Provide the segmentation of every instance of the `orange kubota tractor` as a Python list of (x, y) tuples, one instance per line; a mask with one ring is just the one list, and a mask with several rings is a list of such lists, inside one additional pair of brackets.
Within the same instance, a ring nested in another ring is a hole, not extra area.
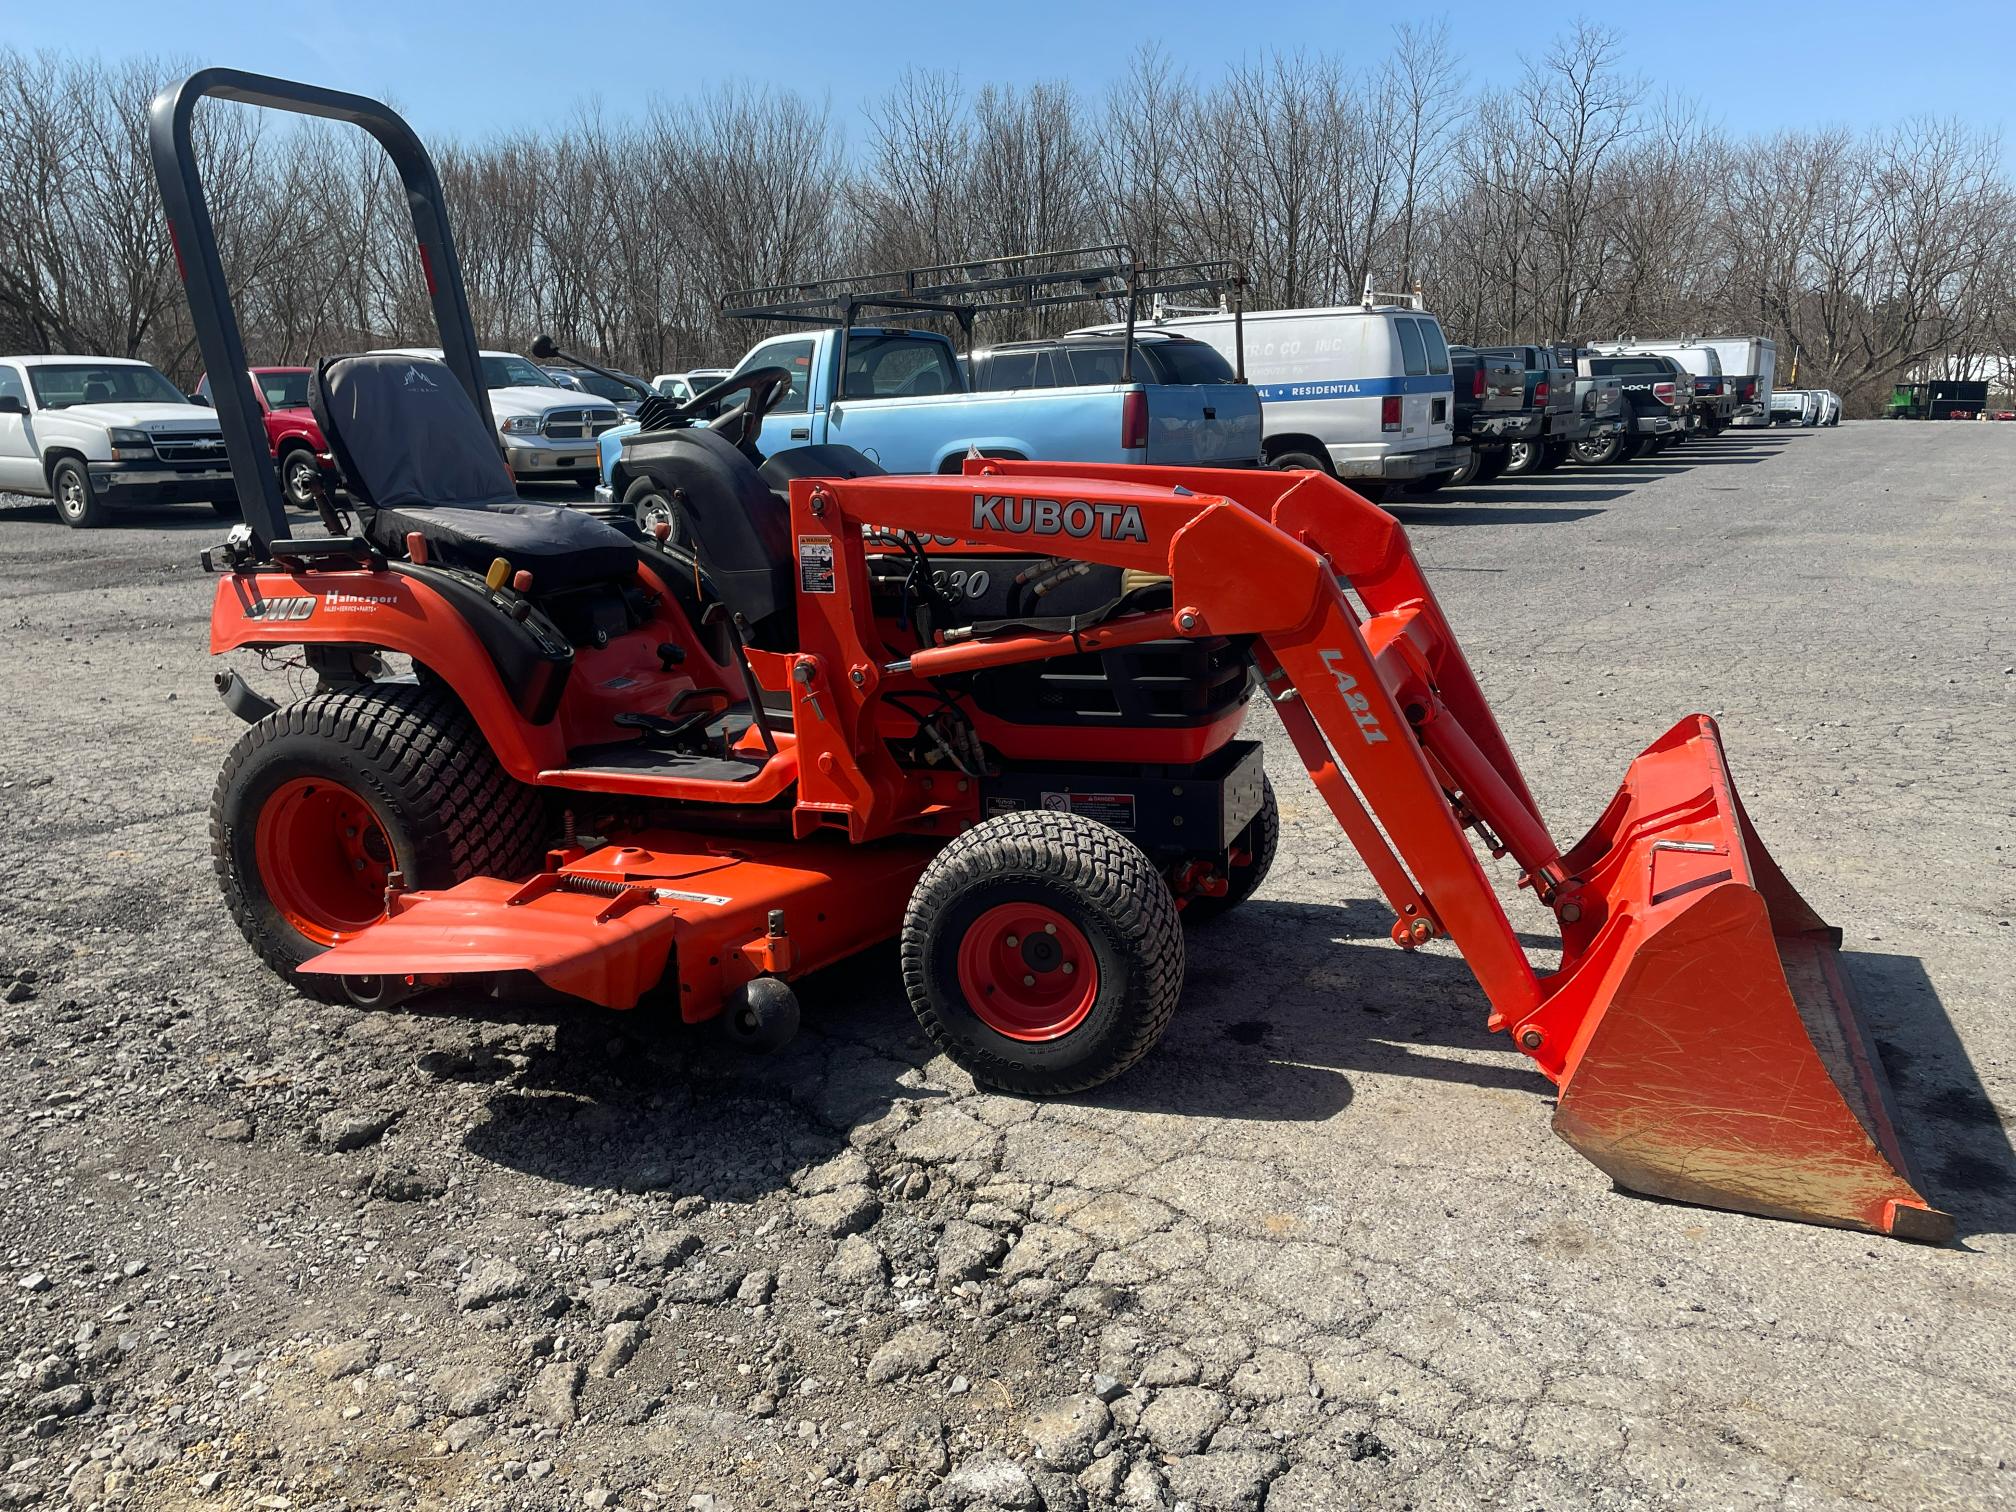
[[(349, 121), (376, 135), (402, 173), (445, 358), (337, 357), (317, 369), (314, 398), (359, 526), (325, 502), (326, 536), (291, 538), (257, 413), (232, 384), (216, 395), (247, 524), (216, 554), (212, 650), (295, 651), (318, 676), (312, 695), (276, 708), (228, 673), (219, 685), (250, 726), (227, 760), (212, 810), (215, 859), (231, 911), (260, 956), (311, 992), (376, 1004), (439, 986), (507, 990), (527, 980), (618, 1010), (646, 1003), (769, 1045), (796, 1027), (795, 978), (898, 935), (904, 984), (923, 1028), (982, 1084), (1025, 1094), (1070, 1093), (1122, 1073), (1154, 1046), (1181, 992), (1184, 919), (1238, 905), (1267, 871), (1278, 826), (1257, 743), (1237, 738), (1250, 688), (1265, 690), (1311, 779), (1392, 906), (1400, 948), (1450, 937), (1471, 965), (1500, 1029), (1560, 1088), (1555, 1129), (1624, 1187), (1685, 1201), (1933, 1241), (1952, 1231), (1908, 1177), (1880, 1071), (1837, 968), (1837, 940), (1776, 869), (1737, 799), (1714, 723), (1686, 717), (1639, 755), (1590, 833), (1564, 850), (1550, 834), (1398, 523), (1324, 474), (969, 461), (964, 476), (891, 477), (845, 447), (762, 454), (753, 444), (788, 375), (763, 369), (652, 415), (625, 456), (679, 506), (691, 548), (517, 497), (498, 452), (455, 251), (432, 162), (403, 120), (372, 100), (214, 69), (163, 93), (151, 108), (151, 145), (208, 370), (247, 366), (189, 141), (193, 108), (206, 95)], [(1487, 877), (1478, 851), (1508, 856), (1562, 938), (1559, 968), (1535, 970)], [(691, 417), (740, 394), (705, 426)]]

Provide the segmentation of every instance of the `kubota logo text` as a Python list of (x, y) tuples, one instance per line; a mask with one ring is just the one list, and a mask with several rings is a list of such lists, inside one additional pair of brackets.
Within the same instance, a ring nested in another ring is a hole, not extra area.
[(1326, 669), (1332, 676), (1366, 744), (1383, 743), (1388, 739), (1376, 715), (1372, 713), (1369, 698), (1357, 691), (1358, 681), (1342, 666), (1343, 652), (1335, 649), (1321, 649), (1318, 654)]
[(972, 528), (1040, 535), (1067, 535), (1078, 539), (1097, 535), (1100, 539), (1148, 541), (1148, 535), (1138, 506), (1134, 505), (977, 494), (973, 496)]

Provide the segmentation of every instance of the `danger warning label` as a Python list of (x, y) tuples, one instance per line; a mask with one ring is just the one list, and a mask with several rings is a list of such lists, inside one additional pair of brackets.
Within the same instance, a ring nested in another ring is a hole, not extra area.
[(1134, 795), (1127, 793), (1059, 792), (1047, 791), (1041, 794), (1041, 803), (1045, 809), (1075, 813), (1119, 831), (1132, 832), (1136, 827), (1136, 808)]

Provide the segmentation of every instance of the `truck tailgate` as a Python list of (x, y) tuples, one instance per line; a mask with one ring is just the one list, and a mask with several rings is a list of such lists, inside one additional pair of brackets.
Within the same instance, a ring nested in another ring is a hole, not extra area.
[(1149, 419), (1146, 463), (1165, 465), (1256, 465), (1262, 452), (1262, 415), (1257, 391), (1246, 384), (1143, 385)]

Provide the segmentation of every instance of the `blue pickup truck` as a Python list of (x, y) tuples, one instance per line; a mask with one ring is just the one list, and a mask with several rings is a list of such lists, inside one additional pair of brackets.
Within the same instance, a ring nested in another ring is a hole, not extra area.
[[(1116, 354), (1109, 371), (1089, 369), (1061, 386), (999, 387), (973, 393), (952, 340), (933, 331), (855, 326), (778, 335), (759, 342), (736, 366), (735, 373), (780, 366), (792, 375), (791, 389), (767, 415), (758, 446), (766, 454), (802, 446), (842, 443), (894, 473), (956, 472), (967, 453), (1036, 460), (1253, 467), (1261, 459), (1262, 431), (1259, 395), (1221, 360), (1210, 373), (1184, 373), (1207, 382), (1163, 383), (1161, 370), (1143, 361), (1123, 380)], [(633, 423), (604, 432), (599, 440), (604, 481), (597, 502), (631, 509), (643, 524), (654, 505), (644, 479), (627, 476), (622, 459), (622, 440), (638, 430)]]

